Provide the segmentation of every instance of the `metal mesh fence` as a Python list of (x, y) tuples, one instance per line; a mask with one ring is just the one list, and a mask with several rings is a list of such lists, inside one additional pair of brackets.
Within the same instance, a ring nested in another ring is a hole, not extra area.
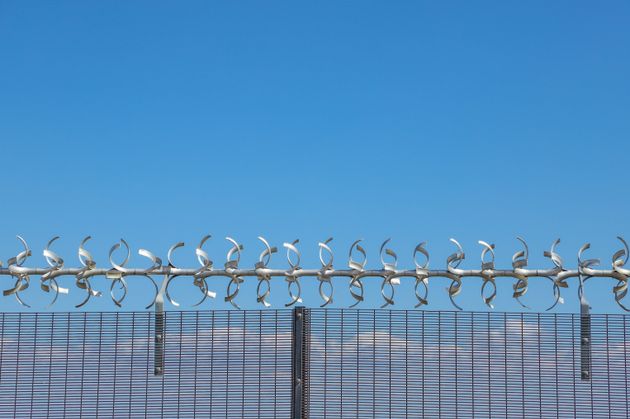
[(628, 394), (628, 344), (626, 334), (630, 333), (626, 317), (621, 315), (592, 315), (592, 380), (581, 380), (580, 361), (580, 316), (569, 314), (532, 314), (402, 311), (310, 310), (309, 387), (309, 418), (330, 418), (477, 417), (481, 418), (526, 417), (629, 417)]
[(165, 316), (164, 376), (154, 376), (154, 314), (149, 312), (131, 313), (92, 313), (0, 314), (0, 417), (62, 417), (162, 417), (166, 418), (221, 417), (257, 417), (264, 418), (289, 417), (291, 402), (291, 310), (277, 311), (242, 311), (167, 312)]
[(622, 315), (592, 315), (592, 379), (580, 380), (580, 315), (367, 310), (306, 309), (303, 343), (293, 345), (293, 314), (290, 310), (165, 312), (164, 371), (163, 376), (154, 376), (154, 313), (0, 313), (0, 417), (207, 417), (290, 418), (292, 409), (292, 351), (303, 348), (304, 392), (302, 411), (309, 418), (490, 417), (630, 417), (628, 401), (628, 351), (629, 319)]

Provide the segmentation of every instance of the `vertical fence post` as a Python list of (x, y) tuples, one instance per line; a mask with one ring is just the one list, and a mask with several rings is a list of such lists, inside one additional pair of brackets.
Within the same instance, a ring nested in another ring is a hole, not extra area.
[(308, 323), (308, 309), (301, 307), (297, 307), (293, 309), (292, 332), (292, 406), (291, 419), (307, 419), (307, 402), (306, 398), (307, 380), (307, 370), (308, 366), (307, 359), (307, 345)]

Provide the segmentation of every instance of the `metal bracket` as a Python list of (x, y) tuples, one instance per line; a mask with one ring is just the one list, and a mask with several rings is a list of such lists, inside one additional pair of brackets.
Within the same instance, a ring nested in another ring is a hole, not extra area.
[(293, 309), (292, 334), (292, 408), (291, 419), (304, 419), (308, 417), (307, 412), (307, 377), (308, 365), (307, 361), (308, 309), (301, 307), (296, 307)]
[(154, 375), (159, 376), (163, 375), (164, 371), (164, 355), (165, 333), (164, 295), (169, 281), (169, 275), (165, 275), (155, 301), (155, 325), (154, 348)]
[(592, 364), (591, 359), (591, 323), (590, 306), (584, 298), (580, 305), (580, 338), (581, 346), (580, 344), (581, 352), (581, 380), (591, 380), (591, 368)]

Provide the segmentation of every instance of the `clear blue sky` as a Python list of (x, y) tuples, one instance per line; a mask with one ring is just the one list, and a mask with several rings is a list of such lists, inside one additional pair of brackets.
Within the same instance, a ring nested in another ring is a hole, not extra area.
[[(1, 184), (0, 255), (4, 262), (20, 250), (15, 235), (22, 234), (36, 251), (30, 263), (43, 266), (42, 247), (51, 236), (62, 235), (57, 249), (71, 266), (76, 264), (76, 247), (85, 234), (94, 236), (90, 248), (99, 264), (107, 263), (107, 250), (121, 236), (164, 257), (169, 244), (184, 240), (188, 250), (178, 255), (180, 264), (194, 265), (194, 245), (207, 232), (214, 236), (207, 249), (219, 266), (229, 246), (223, 238), (228, 234), (245, 243), (244, 263), (251, 265), (261, 250), (255, 236), (264, 235), (275, 245), (301, 238), (305, 266), (317, 266), (317, 242), (333, 235), (338, 267), (344, 267), (348, 247), (355, 238), (365, 238), (370, 266), (377, 266), (379, 244), (389, 236), (403, 266), (412, 266), (411, 253), (417, 242), (428, 240), (434, 268), (442, 267), (453, 249), (448, 237), (458, 237), (467, 251), (466, 267), (479, 267), (479, 239), (497, 243), (497, 265), (509, 267), (511, 255), (519, 248), (515, 235), (524, 235), (531, 245), (531, 265), (550, 266), (541, 254), (557, 236), (563, 239), (559, 252), (573, 268), (578, 247), (588, 240), (594, 245), (589, 255), (600, 257), (608, 268), (618, 234), (629, 236), (630, 76), (630, 3), (626, 2), (327, 2), (40, 2), (4, 1), (0, 3), (0, 180)], [(596, 312), (618, 312), (609, 290), (615, 282), (601, 279), (586, 289)], [(483, 310), (478, 280), (467, 280), (459, 300), (466, 309)], [(534, 280), (527, 301), (540, 310), (551, 300), (549, 284)], [(431, 284), (431, 308), (450, 308), (444, 289), (449, 281), (437, 279)], [(501, 280), (496, 310), (518, 310), (510, 296), (512, 280)], [(147, 286), (139, 279), (133, 282), (128, 308), (140, 308)], [(409, 279), (397, 291), (398, 308), (413, 307)], [(273, 281), (273, 306), (281, 306), (287, 297), (282, 279)], [(344, 280), (336, 280), (336, 307), (350, 303)], [(377, 281), (369, 281), (365, 308), (379, 305)], [(256, 307), (253, 285), (246, 284), (239, 300), (244, 307)], [(24, 297), (42, 310), (44, 301), (35, 281)], [(563, 311), (577, 311), (576, 283), (573, 279)], [(66, 310), (83, 297), (77, 289), (56, 306)], [(213, 287), (222, 297), (204, 307), (223, 307), (225, 280)], [(319, 305), (314, 282), (305, 291), (307, 305)], [(12, 298), (0, 299), (2, 310), (20, 309)], [(114, 305), (104, 298), (90, 309), (114, 309)], [(184, 301), (192, 288), (176, 287), (173, 292)], [(96, 279), (95, 288), (106, 290), (106, 279)], [(274, 266), (287, 266), (283, 258), (276, 256)], [(135, 253), (131, 264), (146, 263)], [(71, 287), (72, 277), (61, 281)]]

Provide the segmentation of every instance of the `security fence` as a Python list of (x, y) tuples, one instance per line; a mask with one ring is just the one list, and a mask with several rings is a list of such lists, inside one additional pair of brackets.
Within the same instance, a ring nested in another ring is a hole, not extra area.
[[(584, 335), (584, 317), (576, 314), (369, 310), (296, 308), (280, 310), (242, 311), (167, 311), (161, 314), (149, 312), (0, 313), (0, 417), (52, 417), (277, 418), (528, 417), (630, 417), (628, 398), (628, 341), (630, 321), (623, 315), (589, 315), (590, 335)], [(160, 359), (161, 369), (156, 371), (156, 356)]]

